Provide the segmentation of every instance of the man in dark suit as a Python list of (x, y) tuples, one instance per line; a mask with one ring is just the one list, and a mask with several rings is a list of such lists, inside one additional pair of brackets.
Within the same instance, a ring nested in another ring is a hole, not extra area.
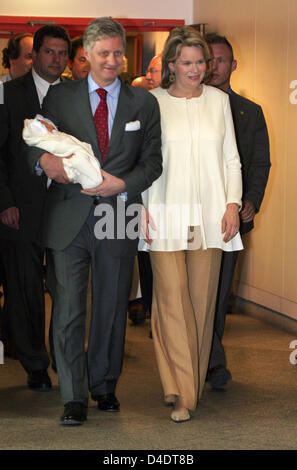
[[(5, 75), (0, 76), (0, 82), (3, 83), (22, 76), (31, 70), (32, 60), (33, 34), (28, 33), (19, 33), (10, 38), (6, 46), (2, 51), (2, 65), (10, 71)], [(2, 340), (5, 345), (5, 356), (15, 358), (17, 357), (16, 352), (9, 335), (8, 315), (4, 313), (5, 311), (5, 303), (4, 306), (3, 313), (0, 306), (0, 340)], [(7, 303), (7, 295), (5, 279), (5, 273), (2, 259), (1, 244), (0, 245), (0, 286), (2, 286), (4, 297)], [(2, 294), (0, 291), (0, 298)]]
[(69, 57), (68, 66), (71, 71), (73, 81), (74, 80), (81, 79), (86, 77), (90, 69), (90, 65), (87, 59), (85, 50), (83, 46), (83, 36), (79, 36), (71, 40), (71, 53)]
[[(102, 167), (103, 183), (97, 187), (83, 190), (79, 184), (71, 184), (64, 170), (62, 159), (35, 148), (29, 150), (29, 160), (33, 172), (37, 162), (49, 178), (53, 180), (48, 192), (45, 215), (44, 241), (50, 252), (52, 263), (52, 275), (55, 279), (53, 326), (55, 352), (64, 412), (61, 421), (61, 425), (79, 425), (86, 421), (89, 389), (100, 410), (107, 411), (119, 411), (119, 403), (115, 395), (115, 390), (122, 366), (128, 300), (130, 291), (133, 266), (138, 244), (137, 233), (129, 234), (134, 211), (141, 203), (141, 194), (162, 172), (159, 108), (154, 97), (144, 90), (121, 83), (118, 77), (122, 69), (125, 45), (125, 34), (122, 26), (111, 18), (98, 18), (90, 23), (85, 32), (84, 43), (90, 63), (90, 73), (85, 79), (70, 82), (51, 88), (44, 102), (43, 115), (55, 123), (60, 130), (90, 144)], [(92, 269), (92, 311), (87, 360), (84, 349), (87, 284), (90, 264)]]
[[(226, 38), (211, 33), (206, 38), (211, 48), (213, 57), (212, 62), (212, 77), (209, 84), (219, 88), (229, 94), (238, 149), (242, 166), (243, 187), (242, 208), (240, 215), (241, 222), (240, 229), (241, 236), (253, 229), (255, 215), (259, 212), (268, 178), (270, 167), (269, 138), (264, 116), (261, 107), (255, 103), (235, 93), (230, 86), (230, 79), (232, 72), (237, 68), (237, 63), (234, 59), (232, 47)], [(217, 298), (213, 340), (209, 363), (208, 380), (212, 388), (217, 389), (225, 386), (231, 377), (231, 373), (226, 367), (226, 359), (222, 341), (227, 310), (235, 267), (239, 251), (223, 252)]]
[(59, 26), (45, 26), (37, 31), (34, 37), (32, 56), (33, 60), (32, 70), (20, 78), (4, 83), (1, 94), (3, 98), (0, 108), (0, 234), (1, 251), (4, 261), (7, 295), (6, 311), (9, 318), (10, 333), (21, 363), (28, 375), (28, 387), (39, 391), (50, 390), (51, 382), (47, 372), (49, 361), (45, 345), (45, 313), (43, 283), (43, 263), (44, 251), (40, 243), (41, 238), (40, 227), (46, 191), (46, 180), (45, 176), (39, 178), (31, 173), (25, 155), (26, 147), (21, 137), (25, 118), (34, 118), (41, 110), (42, 101), (50, 85), (60, 81), (60, 76), (67, 64), (70, 42), (67, 32)]

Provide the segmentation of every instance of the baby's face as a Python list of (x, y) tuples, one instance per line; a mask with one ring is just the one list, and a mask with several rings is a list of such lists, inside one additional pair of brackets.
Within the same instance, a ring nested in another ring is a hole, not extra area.
[(45, 121), (41, 120), (39, 120), (46, 128), (48, 131), (49, 132), (53, 132), (54, 128), (55, 130), (54, 126)]

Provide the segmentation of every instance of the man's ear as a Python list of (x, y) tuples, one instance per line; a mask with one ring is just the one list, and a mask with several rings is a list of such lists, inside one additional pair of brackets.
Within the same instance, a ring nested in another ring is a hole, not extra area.
[(237, 68), (237, 61), (235, 60), (233, 60), (231, 68), (231, 71), (234, 72)]
[(36, 59), (37, 53), (36, 52), (33, 48), (32, 51), (32, 57), (33, 63)]
[(88, 49), (84, 48), (84, 51), (87, 59), (90, 63), (90, 55)]

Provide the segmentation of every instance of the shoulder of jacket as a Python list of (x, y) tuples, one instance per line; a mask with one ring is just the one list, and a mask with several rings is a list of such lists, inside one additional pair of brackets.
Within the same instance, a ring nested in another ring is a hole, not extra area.
[(125, 93), (127, 97), (133, 100), (135, 100), (141, 105), (150, 103), (155, 102), (155, 98), (146, 90), (138, 87), (134, 87), (126, 83), (122, 83), (121, 87), (122, 85), (121, 93)]
[(81, 80), (64, 80), (54, 85), (51, 85), (52, 88), (67, 90), (73, 90), (77, 88), (82, 85)]
[(242, 106), (248, 107), (251, 109), (256, 110), (254, 111), (261, 109), (261, 106), (255, 102), (237, 93), (233, 92), (230, 98), (236, 101)]
[(3, 82), (4, 89), (8, 89), (8, 90), (17, 88), (21, 86), (25, 83), (29, 81), (30, 81), (30, 77), (33, 83), (32, 75), (29, 73), (27, 74), (22, 76), (15, 79), (10, 80), (5, 82)]

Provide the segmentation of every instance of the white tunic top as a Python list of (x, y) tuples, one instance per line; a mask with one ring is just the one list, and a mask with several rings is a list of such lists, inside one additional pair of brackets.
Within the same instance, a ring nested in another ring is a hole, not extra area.
[[(221, 224), (228, 203), (236, 203), (241, 206), (242, 187), (241, 166), (235, 138), (233, 122), (228, 95), (213, 87), (203, 85), (201, 97), (189, 99), (172, 97), (166, 89), (158, 88), (151, 91), (159, 102), (161, 115), (163, 168), (163, 173), (143, 195), (143, 201), (153, 220), (156, 229), (151, 232), (153, 241), (149, 249), (155, 251), (173, 251), (191, 249), (221, 248), (225, 251), (239, 250), (243, 248), (239, 234), (226, 244), (223, 239)], [(189, 232), (189, 227), (195, 227), (195, 232)]]

